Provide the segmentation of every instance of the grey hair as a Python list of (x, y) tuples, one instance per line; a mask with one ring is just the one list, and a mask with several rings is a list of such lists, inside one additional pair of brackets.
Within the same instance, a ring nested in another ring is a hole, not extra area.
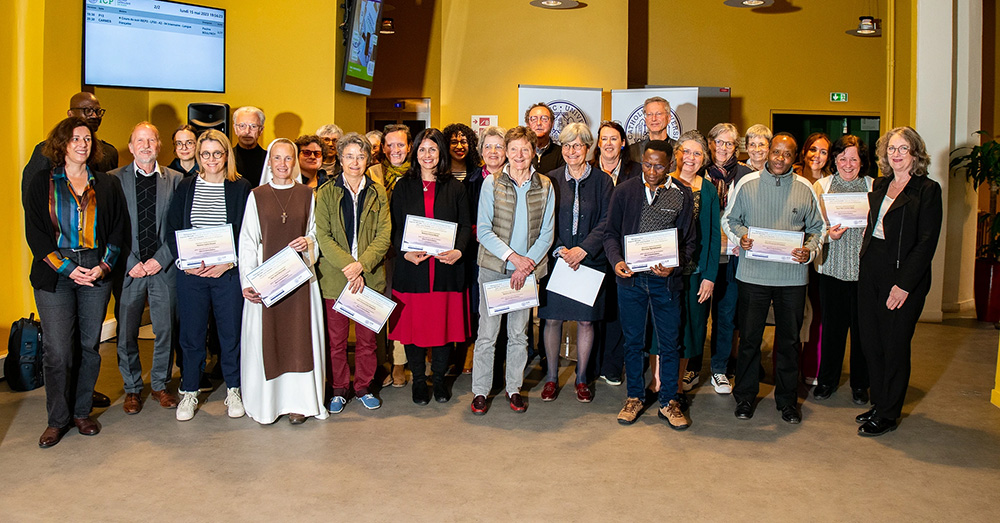
[(265, 122), (265, 116), (264, 112), (260, 109), (254, 106), (242, 106), (234, 111), (233, 116), (233, 120), (235, 121), (237, 117), (242, 114), (251, 114), (255, 115), (259, 122), (262, 127)]
[(485, 139), (490, 136), (495, 136), (500, 138), (503, 143), (506, 130), (499, 126), (490, 126), (480, 130), (478, 142), (478, 148), (481, 157), (485, 153), (483, 151)]
[(578, 138), (581, 140), (588, 149), (593, 145), (594, 139), (589, 127), (585, 124), (578, 122), (573, 122), (563, 127), (559, 136), (559, 144), (566, 144)]
[(364, 136), (370, 140), (373, 138), (376, 139), (379, 143), (383, 143), (383, 133), (377, 130), (373, 130), (366, 133)]
[[(317, 129), (316, 134), (322, 137), (333, 135), (343, 136), (343, 130), (338, 126), (334, 124), (327, 124)], [(339, 149), (338, 152), (339, 155)]]
[(737, 127), (731, 123), (718, 123), (708, 132), (708, 140), (715, 140), (720, 135), (725, 132), (731, 132), (733, 135), (735, 140), (739, 140), (739, 133)]
[(748, 145), (752, 138), (759, 137), (763, 137), (769, 144), (773, 137), (773, 134), (770, 128), (762, 124), (755, 124), (748, 128), (745, 137)]
[(373, 153), (371, 144), (366, 138), (355, 132), (351, 132), (345, 134), (338, 139), (337, 146), (337, 150), (338, 158), (343, 159), (343, 152), (346, 147), (350, 145), (358, 145), (366, 155), (366, 165), (371, 162)]
[(647, 106), (652, 103), (661, 103), (665, 105), (667, 113), (671, 113), (671, 106), (669, 102), (665, 99), (659, 96), (655, 96), (649, 98), (644, 101), (643, 106), (644, 111)]

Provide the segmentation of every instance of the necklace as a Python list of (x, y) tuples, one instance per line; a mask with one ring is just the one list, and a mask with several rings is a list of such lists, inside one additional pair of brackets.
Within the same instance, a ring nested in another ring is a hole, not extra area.
[(284, 205), (280, 201), (277, 196), (277, 192), (272, 185), (268, 184), (277, 202), (281, 208), (282, 212), (281, 217), (283, 225), (286, 223), (287, 215), (286, 210), (286, 206), (290, 201), (292, 196), (290, 194)]
[(430, 184), (431, 184), (435, 183), (432, 181), (428, 182), (428, 181), (421, 180), (423, 185), (423, 191), (426, 192), (428, 191)]

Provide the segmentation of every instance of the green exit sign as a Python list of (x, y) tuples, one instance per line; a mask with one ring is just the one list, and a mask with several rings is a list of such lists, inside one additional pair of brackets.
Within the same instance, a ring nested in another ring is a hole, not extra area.
[(848, 102), (848, 93), (844, 92), (830, 92), (830, 102)]

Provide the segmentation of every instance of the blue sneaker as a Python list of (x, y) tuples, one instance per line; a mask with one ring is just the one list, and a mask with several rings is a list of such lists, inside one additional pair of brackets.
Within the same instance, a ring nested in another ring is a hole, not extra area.
[(330, 401), (328, 409), (331, 414), (337, 414), (343, 411), (344, 407), (347, 402), (346, 398), (342, 396), (334, 396)]
[(366, 409), (373, 410), (378, 409), (381, 405), (380, 400), (373, 395), (369, 393), (362, 396), (358, 399)]

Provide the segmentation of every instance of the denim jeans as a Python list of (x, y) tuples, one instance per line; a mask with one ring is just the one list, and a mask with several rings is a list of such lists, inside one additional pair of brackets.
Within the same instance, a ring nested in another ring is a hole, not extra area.
[(209, 318), (212, 314), (216, 319), (220, 349), (219, 360), (226, 386), (230, 388), (240, 387), (240, 348), (243, 302), (238, 269), (232, 268), (217, 278), (194, 276), (178, 271), (176, 287), (180, 328), (180, 343), (184, 354), (183, 362), (181, 391), (193, 392), (199, 390), (199, 384), (206, 357), (206, 342)]
[(732, 350), (734, 333), (736, 322), (738, 299), (738, 286), (735, 275), (739, 259), (733, 255), (728, 263), (720, 265), (712, 297), (711, 370), (713, 374), (717, 373), (722, 374), (726, 373), (728, 363)]
[(660, 404), (664, 406), (676, 397), (676, 387), (671, 385), (677, 382), (679, 367), (679, 353), (678, 348), (681, 316), (680, 307), (680, 292), (668, 290), (668, 279), (643, 272), (632, 275), (632, 286), (618, 285), (619, 315), (624, 339), (625, 369), (628, 397), (643, 399), (645, 395), (643, 348), (645, 344), (647, 314), (651, 312), (653, 325), (659, 345), (659, 369), (653, 369), (659, 373), (662, 385), (659, 394)]
[[(496, 316), (489, 316), (485, 298), (481, 292), (479, 307), (479, 328), (474, 350), (472, 381), (472, 394), (488, 396), (492, 388), (496, 342), (502, 318), (507, 316), (507, 332), (508, 336), (506, 366), (506, 392), (510, 394), (519, 393), (523, 380), (524, 371), (527, 361), (527, 330), (531, 309), (524, 309)], [(480, 267), (479, 284), (508, 278), (510, 276)]]
[[(48, 420), (49, 427), (64, 427), (70, 425), (72, 418), (85, 418), (89, 416), (92, 404), (92, 396), (100, 368), (99, 342), (112, 288), (111, 280), (105, 279), (95, 281), (93, 287), (81, 286), (64, 276), (59, 276), (54, 292), (35, 289), (34, 294), (43, 333), (43, 362)], [(92, 260), (85, 254), (80, 257), (70, 257), (83, 267), (95, 266), (101, 257), (93, 249)]]

